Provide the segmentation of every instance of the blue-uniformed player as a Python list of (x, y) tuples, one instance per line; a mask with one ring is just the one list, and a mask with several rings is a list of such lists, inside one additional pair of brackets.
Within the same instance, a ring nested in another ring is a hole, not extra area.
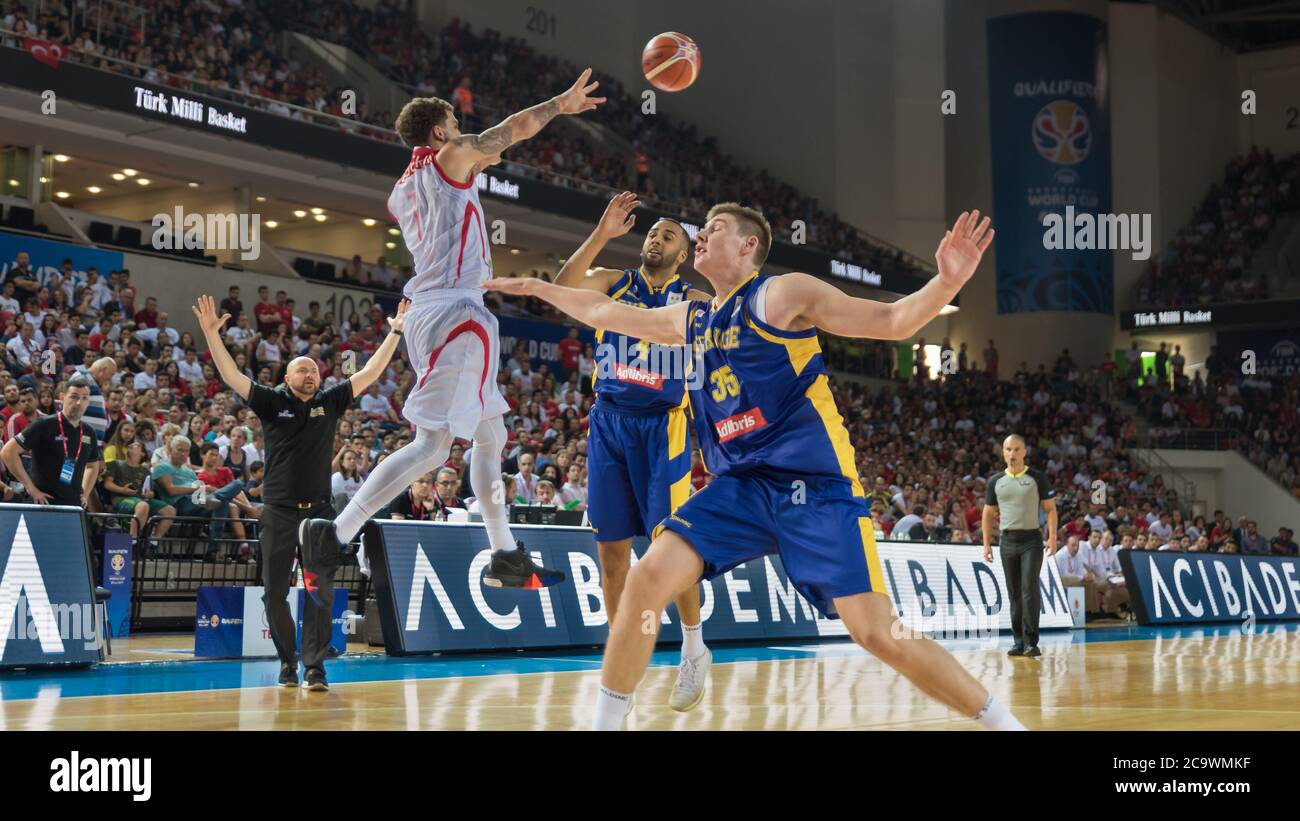
[[(588, 514), (598, 542), (602, 590), (612, 627), (630, 565), (632, 537), (651, 535), (655, 526), (685, 502), (691, 492), (691, 453), (689, 445), (689, 405), (683, 380), (688, 357), (686, 347), (649, 344), (635, 337), (597, 327), (595, 391), (597, 400), (589, 415), (588, 460)], [(568, 259), (555, 280), (560, 285), (599, 292), (623, 304), (643, 308), (660, 308), (710, 297), (679, 278), (678, 269), (688, 258), (690, 242), (681, 224), (665, 218), (652, 225), (643, 243), (640, 268), (623, 270), (590, 267), (606, 243), (629, 232), (636, 218), (629, 213), (638, 204), (633, 193), (616, 195), (589, 239)], [(698, 585), (676, 596), (683, 637), (678, 678), (669, 699), (671, 708), (681, 711), (693, 709), (703, 698), (711, 656), (702, 639)]]
[(652, 653), (655, 637), (642, 630), (641, 612), (657, 613), (680, 591), (764, 554), (778, 553), (794, 586), (826, 616), (842, 618), (854, 640), (949, 707), (994, 729), (1024, 729), (942, 646), (899, 628), (884, 586), (868, 505), (858, 480), (848, 433), (834, 405), (816, 334), (820, 330), (848, 338), (907, 339), (939, 314), (975, 270), (993, 236), (988, 219), (964, 212), (936, 250), (939, 273), (918, 291), (892, 304), (851, 297), (827, 282), (805, 274), (758, 275), (771, 245), (771, 228), (760, 213), (732, 202), (714, 206), (696, 239), (694, 266), (720, 296), (652, 310), (630, 307), (602, 296), (532, 279), (491, 280), (483, 287), (542, 298), (580, 321), (668, 345), (690, 344), (698, 374), (688, 374), (689, 394), (705, 465), (717, 478), (657, 526), (649, 551), (629, 575), (606, 649), (594, 725), (596, 729), (620, 728)]

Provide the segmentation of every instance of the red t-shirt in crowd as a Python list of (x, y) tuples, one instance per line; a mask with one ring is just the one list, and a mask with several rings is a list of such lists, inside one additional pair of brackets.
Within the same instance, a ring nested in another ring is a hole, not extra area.
[(264, 335), (276, 329), (279, 323), (283, 321), (282, 315), (278, 306), (270, 303), (259, 302), (255, 307), (254, 314), (258, 331)]
[(574, 369), (578, 367), (578, 360), (583, 348), (581, 340), (567, 338), (558, 343), (558, 348), (560, 352), (562, 365), (567, 369)]
[[(26, 414), (19, 412), (9, 414), (5, 426), (5, 440), (11, 439), (17, 436), (31, 423)], [(6, 408), (6, 413), (10, 410)]]
[(233, 471), (229, 467), (220, 466), (213, 475), (205, 471), (200, 471), (197, 475), (200, 481), (217, 488), (222, 488), (234, 481)]
[(155, 311), (151, 311), (146, 308), (138, 311), (134, 314), (133, 319), (137, 326), (143, 326), (153, 328), (157, 326), (158, 313)]
[(1091, 528), (1085, 523), (1081, 525), (1073, 521), (1064, 526), (1064, 534), (1067, 538), (1071, 535), (1075, 535), (1079, 537), (1081, 541), (1086, 540)]

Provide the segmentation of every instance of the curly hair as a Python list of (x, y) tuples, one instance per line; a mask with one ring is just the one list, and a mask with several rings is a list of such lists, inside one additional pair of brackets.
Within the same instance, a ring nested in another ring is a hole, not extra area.
[(408, 146), (413, 147), (426, 144), (430, 133), (435, 126), (443, 125), (453, 113), (452, 105), (443, 99), (432, 97), (422, 97), (413, 99), (404, 106), (395, 123), (395, 129), (401, 138)]

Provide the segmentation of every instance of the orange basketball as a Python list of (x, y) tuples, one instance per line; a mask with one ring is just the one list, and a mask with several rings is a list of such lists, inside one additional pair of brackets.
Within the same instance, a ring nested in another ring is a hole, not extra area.
[(651, 39), (643, 49), (642, 68), (646, 79), (658, 89), (670, 92), (682, 91), (692, 85), (698, 77), (701, 59), (699, 47), (689, 36), (675, 32), (666, 32)]

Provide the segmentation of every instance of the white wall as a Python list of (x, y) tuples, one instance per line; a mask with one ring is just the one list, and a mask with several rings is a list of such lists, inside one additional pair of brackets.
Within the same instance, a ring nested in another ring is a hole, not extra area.
[[(1240, 90), (1250, 89), (1256, 91), (1258, 108), (1255, 116), (1237, 116), (1238, 150), (1246, 153), (1252, 145), (1271, 148), (1276, 154), (1287, 154), (1300, 151), (1300, 115), (1292, 119), (1287, 110), (1292, 108), (1300, 110), (1300, 45), (1242, 55), (1237, 60), (1236, 86)], [(1294, 120), (1296, 127), (1287, 127)]]
[[(1160, 12), (1154, 5), (1113, 3), (1109, 7), (1109, 55), (1112, 81), (1109, 86), (1112, 133), (1112, 209), (1118, 213), (1152, 214), (1152, 231), (1157, 239), (1163, 237), (1160, 195), (1160, 155), (1164, 149), (1159, 138), (1159, 107), (1160, 93), (1159, 70), (1160, 50), (1152, 45), (1159, 42)], [(1130, 299), (1147, 262), (1134, 260), (1131, 254), (1113, 254), (1115, 305), (1121, 309), (1131, 304)], [(1164, 244), (1162, 240), (1153, 243), (1153, 256)], [(1118, 335), (1118, 319), (1114, 331)]]
[(1243, 515), (1258, 522), (1260, 530), (1268, 539), (1276, 536), (1278, 528), (1284, 526), (1294, 529), (1300, 526), (1300, 502), (1242, 455), (1234, 451), (1209, 451), (1157, 449), (1156, 453), (1197, 484), (1198, 496), (1209, 501), (1208, 512), (1212, 514), (1215, 509), (1222, 509), (1234, 521)]
[(1235, 76), (1236, 55), (1171, 14), (1160, 13), (1156, 48), (1159, 53), (1158, 133), (1150, 137), (1159, 145), (1161, 235), (1161, 248), (1190, 220), (1194, 208), (1203, 200), (1212, 184), (1222, 181), (1227, 163), (1237, 154), (1237, 120), (1240, 116)]

